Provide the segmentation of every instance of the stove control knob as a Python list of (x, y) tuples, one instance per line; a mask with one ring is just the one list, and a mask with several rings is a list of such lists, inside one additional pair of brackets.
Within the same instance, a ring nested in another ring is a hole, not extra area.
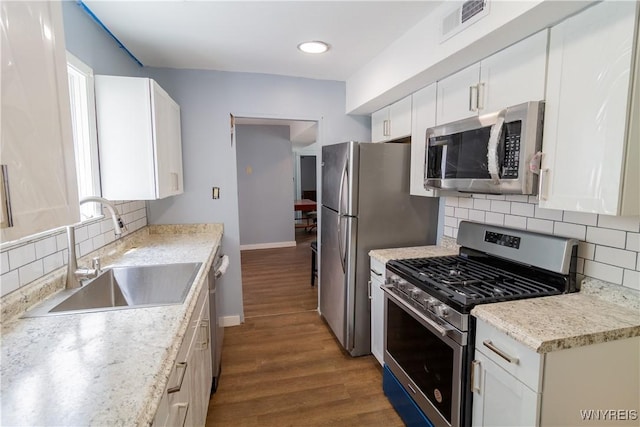
[(434, 311), (436, 315), (443, 318), (447, 317), (449, 313), (448, 307), (445, 306), (441, 304), (434, 306)]
[(419, 300), (421, 292), (419, 289), (412, 289), (409, 293), (412, 299), (417, 300)]
[(437, 299), (433, 297), (429, 297), (427, 300), (427, 307), (433, 307), (438, 304), (438, 300)]
[(402, 279), (399, 278), (396, 282), (396, 286), (399, 290), (404, 291), (406, 291), (408, 287), (408, 283), (406, 280)]

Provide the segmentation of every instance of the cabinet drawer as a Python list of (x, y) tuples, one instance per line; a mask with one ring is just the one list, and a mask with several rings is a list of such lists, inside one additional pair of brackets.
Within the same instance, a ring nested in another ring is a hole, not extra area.
[(542, 361), (542, 356), (531, 349), (513, 339), (489, 324), (481, 320), (477, 320), (475, 351), (479, 352), (499, 366), (521, 381), (536, 392), (540, 391), (540, 384)]
[(386, 264), (370, 256), (370, 270), (372, 279), (378, 279), (384, 282), (385, 278), (385, 272)]

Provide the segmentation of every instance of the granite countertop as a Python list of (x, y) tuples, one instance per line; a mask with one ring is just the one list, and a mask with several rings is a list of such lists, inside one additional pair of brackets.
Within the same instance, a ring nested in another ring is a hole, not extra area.
[(501, 331), (539, 353), (544, 353), (632, 337), (640, 336), (640, 296), (637, 291), (599, 281), (583, 280), (581, 292), (577, 293), (497, 303), (478, 305), (471, 310), (472, 315), (487, 322)]
[(374, 258), (379, 261), (385, 263), (394, 259), (402, 259), (426, 257), (431, 257), (455, 255), (458, 254), (459, 248), (454, 239), (443, 237), (440, 245), (438, 246), (434, 245), (385, 249), (376, 249), (369, 252), (370, 257)]
[(176, 305), (30, 318), (19, 318), (26, 309), (64, 287), (65, 267), (5, 297), (0, 301), (2, 305), (1, 425), (151, 425), (187, 327), (187, 322), (195, 308), (197, 296), (207, 284), (206, 276), (224, 231), (221, 223), (178, 226), (149, 226), (100, 249), (79, 261), (84, 266), (92, 256), (101, 256), (103, 265), (141, 265), (183, 262), (203, 262), (183, 305)]
[[(479, 305), (473, 308), (471, 315), (483, 320), (537, 352), (542, 353), (614, 340), (640, 336), (640, 292), (635, 290), (588, 278), (582, 282), (580, 293)], [(384, 263), (394, 259), (443, 256), (457, 254), (459, 248), (453, 239), (443, 238), (440, 246), (427, 246), (373, 250), (369, 252), (370, 256)]]

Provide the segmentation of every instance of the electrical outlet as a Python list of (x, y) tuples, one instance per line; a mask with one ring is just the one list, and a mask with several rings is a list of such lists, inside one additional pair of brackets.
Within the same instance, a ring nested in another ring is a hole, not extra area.
[(212, 199), (219, 199), (220, 197), (220, 191), (219, 187), (213, 187), (212, 190)]

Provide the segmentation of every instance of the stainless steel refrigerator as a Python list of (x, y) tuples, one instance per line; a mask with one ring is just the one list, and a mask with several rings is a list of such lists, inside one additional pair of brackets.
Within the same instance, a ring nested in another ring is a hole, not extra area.
[(360, 143), (353, 141), (322, 147), (322, 196), (320, 252), (320, 312), (343, 347), (353, 356), (370, 354), (370, 306), (368, 294), (369, 266), (368, 252), (373, 249), (435, 244), (438, 218), (438, 199), (409, 195), (410, 160), (410, 145), (395, 143)]

